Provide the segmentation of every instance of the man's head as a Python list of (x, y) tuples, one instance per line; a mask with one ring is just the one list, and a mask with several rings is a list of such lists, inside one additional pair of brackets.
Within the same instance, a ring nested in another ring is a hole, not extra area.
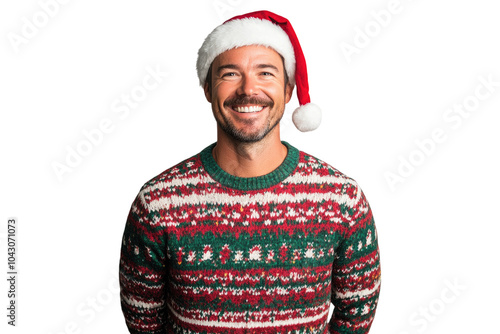
[(212, 109), (219, 128), (233, 139), (239, 142), (248, 143), (259, 141), (276, 128), (284, 113), (285, 105), (291, 98), (293, 86), (287, 82), (282, 57), (274, 50), (265, 46), (251, 45), (236, 48), (223, 52), (214, 59), (210, 76), (205, 83), (204, 88), (206, 98), (212, 105)]
[[(259, 11), (235, 17), (225, 22), (208, 35), (198, 53), (197, 67), (200, 84), (204, 89), (208, 100), (212, 103), (212, 109), (220, 126), (221, 124), (224, 102), (220, 100), (224, 95), (234, 104), (234, 96), (240, 96), (246, 89), (237, 89), (232, 81), (227, 80), (228, 75), (220, 77), (221, 58), (226, 60), (228, 54), (233, 64), (222, 65), (227, 69), (231, 67), (235, 69), (235, 62), (240, 63), (235, 56), (248, 63), (244, 66), (241, 62), (239, 70), (246, 70), (239, 73), (241, 79), (240, 84), (244, 83), (250, 79), (258, 79), (248, 62), (253, 62), (255, 57), (251, 57), (255, 52), (273, 54), (273, 60), (280, 60), (273, 65), (277, 70), (276, 74), (281, 77), (282, 94), (278, 102), (272, 109), (279, 114), (278, 122), (283, 114), (284, 104), (289, 101), (295, 84), (297, 84), (297, 95), (301, 107), (297, 108), (293, 115), (293, 120), (298, 129), (302, 131), (310, 131), (318, 127), (322, 116), (319, 108), (311, 103), (308, 92), (307, 71), (304, 57), (297, 38), (290, 23), (284, 18), (267, 11)], [(255, 81), (257, 89), (264, 86), (264, 81)], [(276, 99), (277, 95), (273, 93), (273, 97), (267, 95), (267, 99)], [(264, 97), (265, 93), (262, 91), (256, 95)], [(231, 95), (227, 90), (231, 81)], [(277, 123), (271, 123), (271, 129), (275, 127)], [(215, 85), (222, 85), (222, 91)], [(261, 68), (270, 64), (260, 64)], [(283, 108), (283, 110), (273, 109), (277, 107)], [(245, 100), (244, 102), (257, 102)], [(250, 118), (251, 114), (244, 117)], [(273, 74), (269, 72), (265, 75)], [(276, 118), (272, 117), (273, 122)]]

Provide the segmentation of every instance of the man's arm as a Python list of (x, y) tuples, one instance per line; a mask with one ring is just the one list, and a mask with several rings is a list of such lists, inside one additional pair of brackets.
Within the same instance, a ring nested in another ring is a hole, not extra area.
[(332, 302), (335, 307), (329, 326), (331, 334), (363, 334), (368, 333), (374, 318), (380, 290), (380, 265), (377, 235), (374, 221), (371, 210), (367, 201), (361, 190), (357, 188), (357, 198), (352, 205), (346, 204), (346, 212), (350, 215), (349, 227), (342, 242), (336, 251), (336, 257), (333, 270), (332, 291)]
[(123, 237), (121, 249), (120, 268), (121, 306), (130, 334), (149, 334), (164, 333), (165, 311), (165, 257), (166, 247), (163, 236), (163, 230), (158, 223), (159, 217), (150, 214), (141, 191), (132, 205), (127, 221)]

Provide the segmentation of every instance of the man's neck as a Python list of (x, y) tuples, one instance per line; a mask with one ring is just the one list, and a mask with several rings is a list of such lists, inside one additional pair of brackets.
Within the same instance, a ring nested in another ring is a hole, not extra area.
[(217, 143), (212, 153), (217, 164), (226, 172), (234, 176), (243, 177), (255, 177), (267, 174), (279, 167), (287, 156), (287, 147), (280, 142), (279, 129), (276, 127), (277, 133), (270, 133), (260, 141), (255, 143), (246, 143), (236, 142), (220, 132), (219, 130)]

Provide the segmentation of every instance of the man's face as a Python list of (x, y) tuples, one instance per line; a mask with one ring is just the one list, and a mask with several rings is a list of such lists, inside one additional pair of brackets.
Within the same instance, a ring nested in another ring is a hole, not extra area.
[(261, 140), (277, 126), (284, 112), (285, 105), (291, 98), (293, 87), (285, 84), (285, 76), (282, 58), (277, 52), (272, 49), (262, 46), (252, 46), (241, 47), (227, 51), (221, 54), (214, 60), (212, 65), (211, 86), (205, 84), (205, 93), (207, 100), (211, 103), (214, 115), (219, 127), (234, 140), (241, 142), (256, 142)]

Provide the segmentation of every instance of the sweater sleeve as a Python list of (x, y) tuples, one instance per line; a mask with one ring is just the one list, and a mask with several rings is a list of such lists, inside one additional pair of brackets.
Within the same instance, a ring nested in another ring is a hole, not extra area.
[(362, 334), (368, 333), (374, 318), (380, 290), (381, 275), (377, 234), (371, 209), (362, 191), (356, 186), (353, 191), (355, 196), (351, 205), (348, 200), (344, 208), (344, 212), (348, 225), (343, 239), (336, 250), (335, 261), (333, 267), (332, 294), (332, 302), (334, 306), (334, 311), (329, 325), (331, 334), (345, 334), (349, 333)]
[(128, 216), (122, 241), (119, 271), (120, 285), (121, 291), (120, 296), (122, 309), (129, 332), (133, 334), (139, 334), (146, 333), (151, 334), (164, 333), (165, 311), (165, 277), (166, 247), (163, 241), (163, 230), (158, 223), (158, 217), (151, 213), (148, 208), (142, 191), (134, 201)]

